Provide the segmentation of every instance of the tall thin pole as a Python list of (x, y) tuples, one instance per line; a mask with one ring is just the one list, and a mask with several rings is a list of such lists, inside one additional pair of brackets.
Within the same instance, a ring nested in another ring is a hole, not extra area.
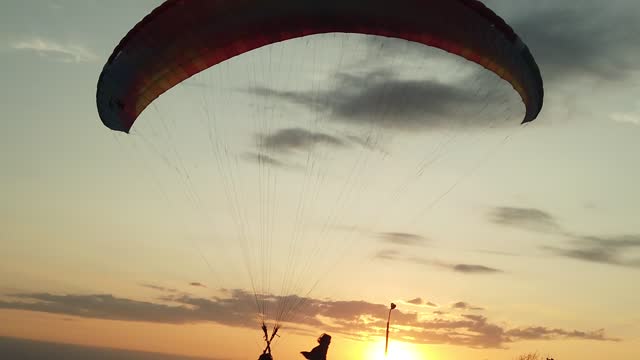
[(389, 332), (390, 322), (391, 311), (396, 308), (396, 305), (393, 303), (391, 303), (388, 315), (388, 318), (386, 326), (386, 333), (385, 352), (385, 358), (387, 357), (388, 349)]

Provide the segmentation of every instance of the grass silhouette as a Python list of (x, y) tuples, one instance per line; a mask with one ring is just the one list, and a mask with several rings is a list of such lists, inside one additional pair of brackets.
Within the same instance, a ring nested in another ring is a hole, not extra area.
[[(536, 352), (532, 353), (529, 353), (523, 354), (517, 357), (516, 360), (543, 360), (542, 356), (541, 356)], [(552, 357), (546, 356), (544, 360), (554, 360)]]

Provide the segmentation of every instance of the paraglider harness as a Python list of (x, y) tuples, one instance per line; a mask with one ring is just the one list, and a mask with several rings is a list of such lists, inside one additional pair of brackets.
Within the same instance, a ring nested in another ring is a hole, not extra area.
[[(277, 333), (279, 329), (279, 326), (277, 325), (274, 326), (271, 336), (269, 336), (267, 327), (263, 321), (262, 326), (263, 327), (261, 327), (264, 334), (264, 340), (266, 344), (266, 346), (261, 357), (261, 359), (272, 359), (271, 354), (271, 350), (270, 346), (275, 336), (280, 336)], [(268, 354), (268, 356), (264, 355)]]

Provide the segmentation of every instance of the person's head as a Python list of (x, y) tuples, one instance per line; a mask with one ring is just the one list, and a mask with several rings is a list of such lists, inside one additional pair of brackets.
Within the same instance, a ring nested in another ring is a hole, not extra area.
[(325, 333), (323, 333), (317, 340), (319, 344), (328, 346), (330, 344), (331, 340), (331, 336)]

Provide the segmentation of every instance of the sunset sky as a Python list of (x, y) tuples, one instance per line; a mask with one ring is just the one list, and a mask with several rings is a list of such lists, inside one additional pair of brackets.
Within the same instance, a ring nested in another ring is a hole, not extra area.
[(525, 107), (510, 85), (486, 70), (453, 55), (405, 41), (351, 34), (326, 34), (279, 43), (238, 56), (177, 85), (146, 109), (129, 134), (112, 132), (101, 123), (96, 108), (96, 84), (103, 66), (122, 36), (162, 1), (5, 0), (0, 15), (0, 90), (2, 116), (0, 138), (0, 337), (222, 359), (256, 359), (264, 347), (259, 326), (263, 315), (269, 327), (283, 310), (281, 336), (272, 345), (275, 360), (303, 358), (298, 352), (311, 349), (322, 332), (331, 333), (330, 359), (383, 359), (385, 321), (391, 301), (399, 306), (393, 311), (389, 359), (510, 359), (530, 351), (559, 360), (634, 359), (640, 358), (640, 189), (640, 62), (640, 1), (542, 0), (488, 0), (483, 2), (508, 22), (529, 47), (541, 70), (545, 87), (545, 106), (535, 122), (520, 126)]

